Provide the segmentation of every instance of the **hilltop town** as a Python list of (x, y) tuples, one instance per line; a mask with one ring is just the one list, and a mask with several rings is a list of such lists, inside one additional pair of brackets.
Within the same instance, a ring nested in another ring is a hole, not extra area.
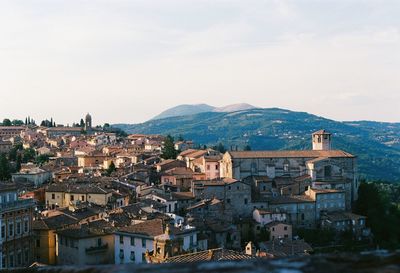
[(183, 263), (203, 261), (262, 259), (310, 255), (320, 246), (311, 239), (314, 235), (326, 240), (325, 245), (332, 248), (343, 243), (342, 238), (349, 238), (354, 244), (370, 242), (372, 235), (366, 224), (367, 217), (353, 212), (353, 207), (358, 198), (359, 181), (356, 156), (345, 151), (332, 149), (333, 135), (322, 128), (308, 137), (313, 149), (285, 151), (251, 151), (250, 147), (241, 151), (234, 147), (226, 151), (220, 147), (206, 148), (190, 140), (168, 136), (136, 134), (128, 135), (109, 126), (93, 126), (91, 114), (87, 114), (82, 120), (71, 127), (58, 125), (52, 120), (43, 121), (39, 126), (29, 118), (24, 122), (8, 122), (0, 127), (0, 268), (18, 268), (32, 266), (164, 263)]

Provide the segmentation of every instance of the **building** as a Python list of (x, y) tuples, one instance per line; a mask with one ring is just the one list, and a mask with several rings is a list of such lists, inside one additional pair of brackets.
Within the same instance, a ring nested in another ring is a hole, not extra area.
[(33, 259), (32, 250), (33, 250), (32, 229), (33, 214), (34, 208), (34, 203), (33, 199), (24, 199), (22, 200), (18, 198), (17, 189), (14, 184), (6, 183), (1, 182), (0, 185), (0, 226), (1, 230), (0, 235), (0, 268), (27, 267), (32, 263)]
[(35, 261), (43, 264), (50, 265), (57, 265), (57, 255), (56, 246), (57, 248), (56, 232), (62, 229), (78, 224), (79, 221), (65, 214), (61, 214), (50, 217), (41, 219), (33, 220), (34, 244), (34, 255)]
[(225, 205), (225, 208), (229, 214), (229, 212), (233, 214), (238, 217), (243, 216), (249, 216), (252, 212), (254, 207), (252, 203), (251, 194), (251, 187), (249, 184), (239, 181), (235, 179), (225, 178), (226, 179), (197, 181), (193, 181), (191, 190), (198, 201), (205, 199), (211, 199), (216, 198), (222, 201)]
[(286, 213), (282, 212), (276, 211), (275, 212), (261, 209), (255, 209), (253, 212), (253, 218), (256, 223), (263, 227), (264, 226), (272, 222), (285, 222), (286, 220)]
[(53, 184), (49, 185), (46, 189), (45, 197), (46, 201), (46, 207), (52, 209), (59, 207), (67, 207), (72, 204), (83, 203), (87, 202), (102, 206), (106, 206), (107, 204), (111, 203), (114, 191), (113, 189), (106, 188), (95, 184), (85, 183), (78, 183), (76, 184), (64, 182), (59, 184)]
[(312, 182), (324, 182), (324, 183), (345, 185), (344, 189), (348, 198), (348, 206), (357, 199), (357, 195), (359, 183), (357, 174), (356, 157), (344, 151), (331, 149), (331, 135), (325, 131), (319, 131), (313, 134), (313, 150), (285, 151), (230, 151), (225, 154), (221, 161), (221, 177), (231, 178), (240, 180), (252, 176), (266, 176), (271, 179), (275, 179), (280, 177), (293, 178), (309, 175)]
[(99, 220), (86, 224), (64, 229), (56, 232), (57, 234), (57, 241), (58, 263), (60, 265), (89, 265), (110, 264), (114, 264), (114, 242), (113, 229), (109, 223), (103, 220)]
[(321, 216), (321, 224), (322, 228), (332, 229), (338, 232), (342, 232), (351, 231), (353, 235), (357, 240), (361, 240), (361, 239), (370, 236), (370, 230), (366, 226), (366, 218), (367, 217), (348, 212), (343, 212), (337, 211), (339, 212), (327, 212)]
[(50, 181), (53, 175), (54, 174), (50, 171), (45, 170), (39, 167), (35, 167), (31, 168), (23, 168), (17, 173), (13, 173), (12, 176), (12, 181), (17, 182), (27, 182), (31, 183), (34, 187), (38, 187), (45, 183)]
[(311, 199), (315, 201), (315, 212), (316, 220), (320, 220), (322, 213), (327, 212), (341, 211), (345, 211), (346, 207), (345, 191), (339, 190), (325, 190), (315, 189), (309, 188), (307, 192), (306, 191), (306, 196), (310, 197)]
[(10, 141), (2, 141), (0, 136), (0, 154), (8, 154), (11, 150), (13, 146), (12, 142)]
[(5, 138), (7, 139), (13, 137), (19, 136), (22, 132), (26, 130), (27, 127), (23, 126), (0, 126), (0, 140)]
[(153, 219), (134, 225), (120, 228), (115, 233), (115, 264), (136, 263), (146, 263), (146, 259), (150, 256), (155, 257), (154, 259), (163, 257), (170, 249), (170, 245), (173, 243), (179, 253), (196, 251), (197, 245), (197, 232), (195, 228), (191, 227), (184, 227), (178, 228), (174, 226), (170, 226), (169, 222), (165, 222), (161, 219)]
[(284, 238), (285, 239), (292, 239), (292, 226), (289, 224), (281, 222), (275, 221), (268, 223), (265, 227), (268, 232), (269, 232), (270, 236), (270, 240), (280, 239)]
[(91, 130), (92, 128), (92, 118), (90, 114), (88, 112), (87, 115), (85, 117), (85, 131)]

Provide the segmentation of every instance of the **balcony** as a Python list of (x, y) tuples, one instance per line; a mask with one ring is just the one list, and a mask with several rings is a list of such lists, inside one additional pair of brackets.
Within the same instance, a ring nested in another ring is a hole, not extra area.
[(108, 243), (104, 244), (99, 246), (91, 247), (85, 249), (85, 252), (90, 255), (100, 253), (106, 252), (108, 249)]

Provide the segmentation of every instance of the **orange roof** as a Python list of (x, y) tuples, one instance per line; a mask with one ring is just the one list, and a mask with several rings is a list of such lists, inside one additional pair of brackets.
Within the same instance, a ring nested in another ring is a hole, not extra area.
[(244, 158), (242, 159), (251, 158), (319, 158), (323, 157), (332, 158), (355, 158), (352, 154), (339, 150), (303, 150), (291, 151), (279, 150), (277, 151), (230, 151), (228, 152), (232, 158)]

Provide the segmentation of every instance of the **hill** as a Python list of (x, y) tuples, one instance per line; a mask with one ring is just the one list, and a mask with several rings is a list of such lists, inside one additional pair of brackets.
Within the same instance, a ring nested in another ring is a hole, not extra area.
[(205, 104), (198, 104), (192, 105), (186, 104), (177, 106), (166, 110), (161, 113), (153, 118), (153, 120), (166, 118), (171, 117), (190, 115), (207, 112), (231, 112), (243, 110), (254, 109), (255, 107), (251, 105), (244, 103), (235, 104), (229, 105), (222, 107), (216, 107)]
[(388, 123), (364, 121), (352, 122), (339, 122), (303, 112), (296, 112), (275, 108), (270, 109), (252, 109), (228, 113), (222, 112), (206, 112), (193, 115), (182, 116), (165, 119), (153, 120), (140, 124), (120, 124), (114, 125), (130, 133), (161, 134), (170, 134), (174, 136), (182, 135), (186, 139), (194, 140), (197, 144), (212, 145), (221, 142), (227, 147), (236, 146), (240, 149), (249, 144), (253, 150), (272, 150), (311, 149), (311, 133), (322, 128), (330, 131), (333, 135), (333, 148), (344, 150), (358, 156), (359, 169), (362, 176), (372, 179), (379, 179), (391, 181), (400, 181), (400, 123)]

